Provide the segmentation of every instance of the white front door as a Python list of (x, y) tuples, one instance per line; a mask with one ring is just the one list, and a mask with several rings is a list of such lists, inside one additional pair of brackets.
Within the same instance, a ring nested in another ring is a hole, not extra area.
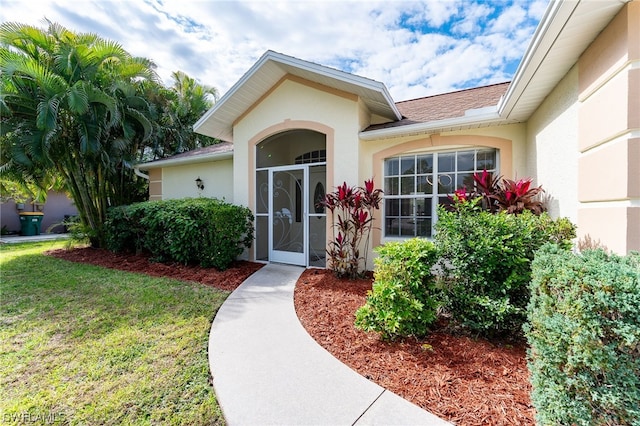
[(307, 203), (304, 201), (308, 199), (308, 167), (299, 165), (269, 168), (269, 225), (270, 229), (269, 236), (269, 261), (306, 266), (307, 260), (306, 250), (307, 245)]

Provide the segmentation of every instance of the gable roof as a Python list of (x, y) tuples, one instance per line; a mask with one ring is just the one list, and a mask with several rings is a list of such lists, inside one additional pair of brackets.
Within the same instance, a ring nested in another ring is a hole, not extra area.
[(288, 73), (310, 81), (358, 95), (373, 113), (387, 118), (390, 122), (371, 126), (359, 133), (360, 138), (367, 140), (521, 122), (526, 121), (577, 61), (581, 54), (629, 0), (607, 1), (573, 0), (558, 0), (550, 2), (536, 30), (511, 83), (504, 83), (395, 103), (382, 83), (271, 51), (267, 51), (254, 65), (193, 127), (196, 132), (228, 141), (233, 141), (233, 123)]
[(227, 141), (233, 142), (233, 123), (285, 76), (289, 74), (332, 88), (357, 95), (373, 113), (393, 121), (401, 119), (401, 114), (396, 108), (392, 98), (384, 84), (373, 80), (268, 50), (252, 67), (194, 126), (194, 131), (201, 134)]

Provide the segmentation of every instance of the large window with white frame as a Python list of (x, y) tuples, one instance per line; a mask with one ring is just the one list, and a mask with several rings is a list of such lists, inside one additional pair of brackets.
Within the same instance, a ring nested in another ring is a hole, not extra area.
[(450, 201), (449, 197), (455, 190), (464, 186), (470, 191), (473, 187), (473, 174), (486, 170), (495, 174), (499, 169), (498, 151), (494, 149), (480, 148), (401, 155), (385, 159), (384, 164), (384, 237), (432, 237), (433, 227), (437, 219), (437, 204), (446, 204)]

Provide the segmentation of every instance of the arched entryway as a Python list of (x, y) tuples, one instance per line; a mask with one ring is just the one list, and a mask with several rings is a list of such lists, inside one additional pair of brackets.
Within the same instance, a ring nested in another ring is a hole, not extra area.
[(326, 135), (315, 131), (304, 129), (296, 129), (282, 132), (267, 138), (256, 145), (255, 202), (256, 226), (255, 254), (256, 260), (277, 262), (308, 266), (325, 267), (326, 231), (326, 211), (317, 203), (326, 192)]

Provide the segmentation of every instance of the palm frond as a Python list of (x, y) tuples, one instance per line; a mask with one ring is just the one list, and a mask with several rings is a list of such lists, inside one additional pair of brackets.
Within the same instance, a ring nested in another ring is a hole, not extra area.
[(138, 110), (131, 108), (126, 108), (125, 111), (126, 116), (134, 119), (143, 129), (144, 133), (142, 137), (142, 141), (147, 141), (150, 137), (152, 133), (152, 125), (148, 118)]
[(118, 104), (116, 100), (103, 91), (91, 84), (86, 84), (84, 87), (89, 104), (100, 104), (105, 108), (108, 116), (106, 122), (108, 127), (116, 125), (121, 116), (118, 110)]
[(79, 149), (82, 154), (96, 155), (100, 150), (100, 145), (101, 127), (94, 121), (86, 120), (78, 123)]
[(85, 89), (86, 83), (83, 81), (79, 81), (71, 87), (68, 94), (67, 101), (68, 106), (70, 110), (74, 113), (80, 114), (84, 114), (88, 111), (89, 101), (88, 95)]
[(47, 132), (53, 130), (57, 125), (57, 120), (60, 103), (60, 99), (56, 96), (52, 96), (54, 97), (41, 99), (37, 107), (37, 117), (36, 124), (39, 129)]

